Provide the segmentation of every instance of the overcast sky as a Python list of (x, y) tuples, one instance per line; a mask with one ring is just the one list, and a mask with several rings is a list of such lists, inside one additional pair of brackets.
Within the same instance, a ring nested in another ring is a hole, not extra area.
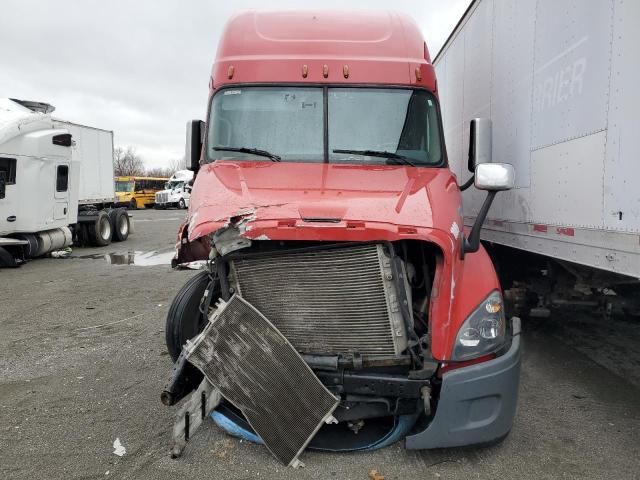
[(236, 11), (250, 9), (294, 9), (307, 8), (392, 9), (410, 13), (421, 27), (433, 58), (468, 5), (469, 0), (305, 0), (272, 0), (180, 1), (134, 0), (126, 1), (84, 0), (68, 1), (2, 0), (1, 9), (3, 21), (0, 30), (0, 96), (41, 101), (53, 104), (58, 118), (114, 131), (116, 146), (134, 146), (149, 167), (166, 166), (169, 161), (183, 156), (186, 120), (205, 117), (209, 75), (224, 22)]

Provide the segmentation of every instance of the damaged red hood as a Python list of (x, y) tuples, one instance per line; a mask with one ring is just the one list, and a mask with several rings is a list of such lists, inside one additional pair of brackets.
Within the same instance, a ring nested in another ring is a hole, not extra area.
[(448, 168), (416, 168), (404, 166), (385, 166), (251, 161), (218, 161), (203, 166), (197, 176), (190, 202), (188, 222), (188, 236), (191, 241), (211, 233), (232, 221), (244, 220), (247, 238), (258, 238), (262, 228), (315, 228), (327, 234), (318, 238), (330, 240), (329, 226), (364, 231), (383, 228), (431, 228), (440, 230), (456, 237), (461, 226), (460, 196), (455, 177)]

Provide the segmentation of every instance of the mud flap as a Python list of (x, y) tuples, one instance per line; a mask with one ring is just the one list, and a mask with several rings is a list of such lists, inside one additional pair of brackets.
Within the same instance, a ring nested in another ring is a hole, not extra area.
[(187, 359), (202, 371), (206, 377), (221, 393), (229, 401), (239, 409), (273, 455), (285, 465), (296, 467), (302, 465), (298, 457), (324, 423), (332, 423), (336, 421), (332, 415), (339, 402), (324, 386), (285, 337), (254, 307), (236, 294), (227, 302), (221, 301), (203, 332), (185, 345)]

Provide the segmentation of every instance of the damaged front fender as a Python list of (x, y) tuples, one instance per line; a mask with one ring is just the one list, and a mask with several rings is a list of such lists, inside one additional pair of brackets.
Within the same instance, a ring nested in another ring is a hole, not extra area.
[(176, 253), (171, 263), (172, 267), (174, 268), (182, 264), (199, 260), (205, 260), (209, 258), (211, 247), (211, 243), (207, 237), (201, 237), (194, 240), (190, 241), (188, 237), (188, 224), (186, 220), (179, 226), (177, 241), (175, 247)]

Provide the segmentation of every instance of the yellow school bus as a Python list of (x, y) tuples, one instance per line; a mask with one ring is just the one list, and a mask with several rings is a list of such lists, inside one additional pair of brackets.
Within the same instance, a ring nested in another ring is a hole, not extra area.
[(145, 207), (152, 207), (155, 200), (155, 193), (160, 190), (164, 189), (165, 183), (170, 179), (155, 177), (129, 176), (119, 176), (115, 178), (115, 189), (118, 205), (124, 206), (130, 209), (135, 209)]

